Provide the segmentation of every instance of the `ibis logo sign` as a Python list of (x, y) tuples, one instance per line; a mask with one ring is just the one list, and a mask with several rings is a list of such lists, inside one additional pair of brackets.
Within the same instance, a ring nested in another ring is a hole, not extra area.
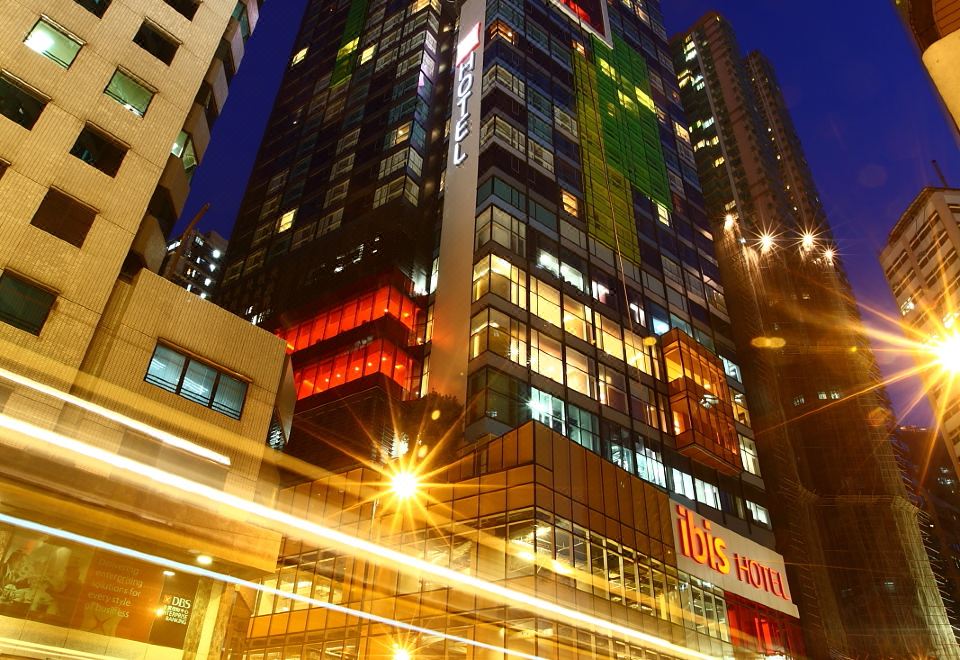
[(749, 540), (698, 515), (681, 504), (673, 502), (671, 509), (674, 526), (675, 543), (678, 559), (678, 568), (719, 586), (726, 590), (794, 616), (798, 616), (797, 609), (791, 599), (783, 560), (781, 556), (768, 548)]

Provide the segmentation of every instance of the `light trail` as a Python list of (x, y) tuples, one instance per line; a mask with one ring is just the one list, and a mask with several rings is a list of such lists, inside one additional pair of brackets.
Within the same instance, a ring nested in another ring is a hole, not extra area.
[[(0, 522), (103, 550), (166, 568), (253, 589), (258, 591), (320, 607), (373, 622), (380, 623), (411, 632), (457, 642), (527, 660), (548, 660), (542, 657), (454, 635), (320, 600), (256, 583), (223, 573), (187, 564), (71, 532), (28, 520), (0, 513)], [(92, 658), (112, 660), (112, 656), (103, 656), (71, 650), (68, 655), (80, 658)], [(10, 641), (52, 650), (53, 647), (14, 640)], [(0, 642), (8, 641), (0, 637)]]
[(85, 660), (125, 660), (120, 657), (91, 653), (73, 649), (62, 648), (64, 647), (31, 642), (25, 640), (6, 637), (0, 637), (0, 648), (4, 648), (27, 653), (42, 653), (44, 658), (59, 657), (75, 658)]
[(164, 443), (226, 466), (230, 466), (231, 462), (229, 457), (167, 432), (144, 423), (115, 411), (62, 391), (6, 369), (0, 368), (0, 378), (16, 383), (111, 420), (152, 437)]
[[(256, 518), (260, 526), (288, 536), (296, 536), (291, 530), (307, 535), (346, 552), (393, 563), (419, 575), (426, 575), (452, 586), (457, 585), (540, 614), (560, 619), (577, 627), (588, 627), (607, 634), (653, 646), (682, 657), (704, 659), (712, 657), (699, 652), (685, 648), (664, 639), (512, 589), (417, 558), (372, 542), (218, 490), (183, 477), (136, 461), (0, 413), (0, 427), (32, 437), (49, 447), (55, 447), (107, 464), (132, 475), (134, 483), (141, 485), (143, 478), (152, 481), (159, 487), (192, 494), (206, 500), (227, 506)], [(53, 451), (54, 458), (58, 458), (58, 452)]]

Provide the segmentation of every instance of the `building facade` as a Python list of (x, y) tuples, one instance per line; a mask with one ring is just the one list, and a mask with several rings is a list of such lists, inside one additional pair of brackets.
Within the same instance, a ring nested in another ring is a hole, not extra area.
[(708, 213), (713, 228), (736, 341), (769, 492), (778, 548), (784, 554), (804, 625), (804, 638), (811, 657), (907, 656), (918, 653), (956, 658), (957, 650), (918, 527), (918, 514), (902, 483), (891, 441), (892, 413), (880, 386), (881, 379), (861, 327), (851, 290), (834, 247), (828, 222), (771, 66), (760, 53), (742, 56), (733, 30), (724, 18), (711, 12), (673, 41), (673, 54)]
[(960, 409), (951, 393), (951, 377), (946, 377), (937, 360), (936, 348), (956, 335), (955, 323), (960, 306), (960, 293), (957, 286), (957, 250), (960, 245), (960, 233), (957, 228), (957, 220), (960, 216), (960, 191), (942, 188), (925, 188), (909, 206), (889, 234), (886, 245), (881, 252), (880, 261), (911, 341), (917, 348), (916, 353), (925, 391), (938, 419), (942, 435), (950, 447), (956, 465), (956, 457), (960, 451)]
[[(285, 338), (293, 360), (298, 400), (289, 453), (325, 467), (389, 460), (413, 451), (415, 439), (397, 432), (396, 412), (432, 395), (464, 416), (447, 443), (467, 447), (535, 420), (608, 469), (618, 466), (696, 513), (769, 550), (774, 540), (764, 485), (713, 244), (659, 9), (655, 2), (621, 4), (507, 1), (467, 3), (356, 1), (342, 5), (318, 0), (307, 7), (234, 230), (218, 299), (221, 305)], [(777, 624), (779, 639), (797, 621), (789, 614)], [(803, 651), (791, 642), (783, 653), (797, 658)]]
[[(233, 0), (128, 2), (83, 0), (76, 2), (14, 2), (0, 9), (0, 227), (0, 441), (4, 458), (0, 467), (0, 583), (0, 653), (17, 655), (159, 657), (202, 657), (219, 646), (219, 622), (233, 588), (209, 579), (164, 574), (158, 566), (104, 549), (107, 544), (252, 576), (274, 565), (280, 536), (202, 508), (148, 477), (158, 471), (190, 478), (229, 496), (271, 498), (270, 485), (259, 478), (268, 438), (281, 446), (291, 423), (292, 378), (281, 341), (163, 279), (156, 273), (165, 251), (163, 216), (150, 205), (172, 160), (183, 171), (183, 154), (170, 153), (188, 119), (238, 5)], [(185, 607), (163, 605), (176, 597)]]
[(227, 248), (227, 240), (215, 231), (200, 232), (194, 229), (185, 232), (179, 237), (167, 243), (165, 256), (161, 267), (160, 274), (182, 287), (204, 299), (211, 299), (222, 274), (222, 264)]
[(960, 519), (960, 491), (955, 469), (948, 449), (935, 430), (917, 426), (898, 426), (894, 435), (895, 446), (908, 490), (922, 512), (921, 531), (947, 613), (956, 638), (960, 630), (960, 539), (957, 523)]
[[(779, 555), (703, 518), (654, 485), (609, 462), (535, 421), (506, 434), (465, 448), (447, 467), (439, 466), (411, 505), (384, 490), (384, 474), (370, 467), (357, 467), (281, 492), (278, 509), (394, 549), (434, 570), (424, 572), (403, 562), (361, 557), (348, 549), (317, 545), (308, 537), (286, 538), (277, 573), (262, 583), (270, 590), (256, 594), (245, 643), (227, 649), (228, 657), (258, 660), (269, 657), (420, 658), (499, 658), (505, 653), (560, 659), (585, 658), (798, 657), (802, 643)], [(770, 589), (751, 582), (746, 569), (725, 574), (709, 566), (708, 558), (691, 559), (687, 533), (704, 533), (704, 523), (716, 539), (725, 541), (729, 561), (769, 569)], [(448, 570), (475, 577), (508, 591), (500, 600), (437, 572)], [(583, 618), (592, 616), (624, 627), (614, 633), (589, 627)], [(551, 614), (538, 607), (544, 601), (563, 608)], [(400, 631), (383, 619), (420, 628)], [(526, 595), (538, 600), (526, 605), (516, 601)], [(379, 620), (366, 619), (357, 612), (373, 612)]]
[(895, 5), (910, 35), (920, 51), (923, 64), (929, 75), (953, 121), (955, 135), (960, 119), (960, 88), (955, 79), (953, 72), (960, 61), (960, 4), (954, 0), (895, 0)]

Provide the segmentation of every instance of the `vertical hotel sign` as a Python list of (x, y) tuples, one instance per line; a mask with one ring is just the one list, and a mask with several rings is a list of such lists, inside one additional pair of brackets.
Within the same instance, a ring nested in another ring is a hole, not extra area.
[(782, 556), (772, 550), (750, 540), (702, 517), (683, 505), (670, 500), (678, 569), (710, 582), (727, 591), (798, 618), (798, 610), (792, 601)]
[(454, 57), (455, 78), (452, 91), (451, 126), (444, 183), (442, 220), (433, 316), (434, 322), (430, 355), (428, 389), (465, 401), (469, 337), (477, 183), (479, 168), (479, 132), (482, 72), (483, 68), (483, 41), (486, 0), (467, 0), (460, 6), (459, 29)]
[(471, 131), (471, 114), (469, 104), (470, 99), (473, 95), (476, 80), (479, 76), (476, 65), (481, 33), (481, 25), (478, 21), (459, 41), (456, 51), (456, 76), (454, 113), (453, 150), (452, 156), (454, 165), (460, 167), (468, 157), (463, 144)]

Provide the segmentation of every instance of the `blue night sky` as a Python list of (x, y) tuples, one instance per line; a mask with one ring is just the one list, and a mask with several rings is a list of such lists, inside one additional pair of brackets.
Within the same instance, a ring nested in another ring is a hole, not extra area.
[[(680, 32), (709, 10), (717, 10), (732, 22), (744, 53), (759, 48), (774, 65), (839, 245), (839, 251), (862, 306), (898, 316), (876, 258), (889, 230), (923, 185), (940, 185), (929, 161), (937, 160), (950, 184), (960, 186), (960, 151), (945, 114), (922, 67), (919, 56), (889, 1), (788, 2), (784, 0), (665, 0), (663, 7), (668, 33)], [(232, 88), (228, 103), (214, 130), (213, 142), (194, 178), (191, 194), (178, 231), (203, 203), (209, 201), (212, 207), (200, 226), (229, 236), (270, 110), (306, 0), (272, 0), (266, 4)], [(889, 389), (900, 415), (919, 384), (914, 381)], [(910, 366), (911, 362), (882, 352), (877, 355), (885, 374)], [(908, 421), (925, 422), (930, 411), (923, 404)], [(884, 325), (873, 312), (863, 311), (867, 324)]]

